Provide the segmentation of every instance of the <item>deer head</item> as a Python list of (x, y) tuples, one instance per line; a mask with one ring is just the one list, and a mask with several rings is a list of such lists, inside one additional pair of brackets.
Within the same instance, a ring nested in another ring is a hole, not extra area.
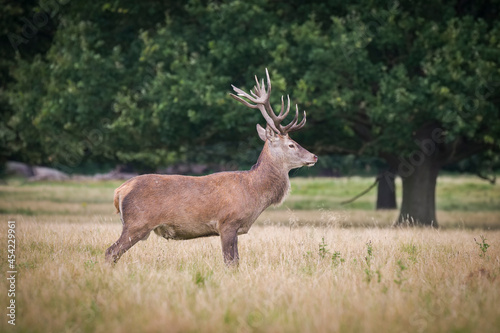
[(296, 110), (294, 118), (289, 124), (285, 126), (281, 124), (290, 112), (290, 97), (287, 95), (287, 102), (286, 111), (283, 95), (281, 98), (281, 109), (278, 115), (273, 110), (269, 101), (271, 92), (271, 80), (267, 69), (266, 68), (267, 83), (267, 90), (263, 79), (260, 84), (257, 77), (255, 77), (256, 84), (249, 94), (234, 86), (232, 86), (237, 95), (229, 94), (236, 100), (251, 108), (258, 108), (266, 121), (266, 130), (257, 123), (257, 131), (261, 139), (268, 145), (271, 155), (277, 162), (281, 161), (283, 166), (289, 170), (304, 166), (313, 166), (317, 161), (317, 156), (309, 152), (289, 137), (289, 133), (299, 130), (306, 124), (306, 113), (304, 110), (302, 122), (298, 123), (299, 112), (297, 104), (295, 107)]

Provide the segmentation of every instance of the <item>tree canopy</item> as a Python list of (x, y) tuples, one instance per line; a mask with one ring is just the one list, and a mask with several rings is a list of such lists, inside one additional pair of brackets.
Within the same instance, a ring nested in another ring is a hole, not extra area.
[[(347, 3), (340, 1), (191, 1), (169, 5), (152, 1), (118, 0), (107, 4), (60, 1), (57, 12), (34, 4), (31, 14), (3, 11), (12, 17), (5, 28), (16, 59), (9, 59), (10, 75), (3, 89), (7, 92), (2, 107), (9, 110), (2, 118), (0, 130), (4, 156), (34, 163), (48, 163), (71, 168), (86, 160), (130, 163), (150, 169), (181, 159), (249, 162), (256, 158), (259, 146), (254, 124), (262, 122), (260, 114), (236, 103), (228, 97), (230, 83), (248, 90), (256, 73), (261, 78), (268, 67), (273, 81), (273, 103), (279, 103), (280, 94), (288, 94), (299, 107), (308, 111), (308, 126), (296, 135), (302, 143), (318, 154), (347, 153), (384, 159), (406, 182), (407, 189), (423, 179), (419, 171), (425, 169), (435, 175), (443, 166), (475, 155), (480, 156), (478, 168), (495, 160), (500, 144), (499, 90), (500, 86), (500, 40), (499, 1), (479, 1), (395, 2), (360, 0)], [(54, 28), (43, 45), (38, 47), (33, 44), (49, 24), (34, 17), (43, 11)], [(430, 188), (415, 190), (411, 197), (421, 196), (433, 187), (430, 180)], [(39, 31), (30, 36), (26, 16)], [(410, 213), (426, 223), (436, 217)]]

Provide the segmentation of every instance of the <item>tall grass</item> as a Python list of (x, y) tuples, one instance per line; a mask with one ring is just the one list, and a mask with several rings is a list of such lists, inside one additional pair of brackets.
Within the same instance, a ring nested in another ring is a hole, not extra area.
[[(380, 212), (321, 204), (326, 197), (336, 204), (372, 181), (358, 178), (349, 181), (292, 179), (293, 192), (283, 208), (267, 210), (247, 234), (239, 237), (240, 266), (237, 270), (224, 267), (219, 237), (180, 241), (166, 241), (153, 235), (127, 252), (114, 268), (104, 264), (104, 251), (121, 233), (121, 225), (112, 205), (112, 193), (116, 183), (12, 184), (0, 187), (0, 245), (0, 269), (7, 273), (7, 220), (16, 220), (17, 261), (18, 279), (16, 287), (17, 326), (10, 326), (4, 313), (0, 325), (0, 332), (245, 332), (249, 331), (292, 332), (496, 332), (500, 326), (500, 250), (499, 209), (492, 206), (499, 200), (498, 185), (482, 189), (470, 178), (443, 178), (438, 185), (446, 189), (442, 202), (455, 202), (460, 210), (438, 210), (440, 230), (389, 228), (398, 211)], [(8, 288), (6, 279), (0, 279), (0, 307), (6, 309)], [(463, 208), (474, 202), (492, 208), (473, 212)], [(293, 201), (306, 206), (313, 202), (309, 210), (295, 210)]]
[[(39, 332), (116, 332), (256, 331), (317, 332), (321, 331), (378, 332), (493, 332), (500, 327), (500, 231), (481, 231), (490, 246), (484, 257), (474, 238), (479, 239), (479, 231), (457, 230), (438, 231), (425, 229), (344, 229), (340, 228), (255, 226), (248, 235), (240, 236), (241, 265), (237, 270), (224, 267), (218, 237), (185, 241), (167, 241), (154, 237), (133, 247), (114, 268), (104, 264), (103, 252), (119, 235), (119, 226), (100, 222), (88, 223), (82, 220), (78, 223), (46, 223), (18, 222), (18, 257), (17, 324), (14, 329), (2, 319), (0, 331)], [(6, 304), (6, 292), (1, 292), (1, 304)], [(0, 268), (7, 272), (4, 254)], [(6, 282), (2, 280), (1, 290), (7, 290)]]

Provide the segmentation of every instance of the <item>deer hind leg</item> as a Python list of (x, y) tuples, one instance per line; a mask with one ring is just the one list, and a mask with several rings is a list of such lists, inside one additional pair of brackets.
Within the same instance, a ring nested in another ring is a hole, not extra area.
[(224, 260), (226, 266), (238, 266), (239, 262), (239, 257), (237, 245), (238, 240), (237, 235), (237, 230), (233, 231), (226, 230), (228, 231), (221, 232), (221, 237), (222, 249)]
[(147, 239), (151, 231), (150, 229), (145, 226), (139, 229), (135, 228), (130, 228), (125, 225), (123, 227), (122, 233), (118, 240), (107, 249), (105, 254), (105, 258), (106, 262), (111, 263), (116, 263), (124, 253), (128, 250), (139, 241)]

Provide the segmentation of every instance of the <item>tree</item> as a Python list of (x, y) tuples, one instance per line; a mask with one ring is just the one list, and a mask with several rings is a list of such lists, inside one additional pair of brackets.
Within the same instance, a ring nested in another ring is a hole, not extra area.
[(14, 112), (8, 101), (8, 96), (7, 92), (14, 81), (11, 71), (15, 64), (16, 52), (23, 52), (26, 59), (32, 60), (36, 54), (43, 53), (49, 49), (55, 29), (55, 25), (48, 20), (51, 13), (55, 8), (48, 9), (48, 13), (38, 7), (36, 1), (24, 1), (20, 2), (0, 1), (0, 16), (2, 19), (0, 22), (0, 54), (0, 177), (2, 173), (1, 170), (6, 161), (22, 149), (22, 143), (16, 138), (17, 132), (13, 127), (12, 122), (16, 122)]
[[(408, 5), (393, 4), (388, 7), (363, 1), (353, 4), (347, 16), (333, 18), (333, 25), (326, 29), (312, 15), (306, 23), (290, 28), (291, 41), (285, 57), (301, 70), (302, 79), (296, 84), (294, 94), (308, 98), (310, 102), (305, 108), (317, 110), (311, 116), (316, 124), (323, 124), (315, 129), (316, 144), (331, 151), (343, 151), (382, 157), (403, 178), (403, 200), (398, 223), (413, 222), (426, 225), (437, 225), (435, 213), (435, 190), (437, 175), (442, 167), (481, 152), (491, 156), (499, 147), (499, 101), (495, 92), (499, 85), (499, 23), (493, 19), (489, 2), (462, 5), (436, 3), (432, 5), (415, 3)], [(333, 127), (336, 131), (340, 126), (344, 132), (342, 141), (333, 146), (329, 132)]]
[[(287, 92), (301, 108), (308, 110), (308, 131), (299, 132), (299, 140), (317, 154), (340, 152), (383, 159), (403, 180), (403, 197), (399, 223), (409, 221), (436, 226), (435, 207), (435, 190), (437, 175), (443, 166), (479, 154), (483, 161), (493, 159), (500, 146), (499, 87), (500, 23), (496, 18), (497, 1), (417, 2), (406, 3), (360, 0), (347, 4), (339, 2), (259, 1), (192, 1), (174, 6), (122, 0), (112, 4), (90, 5), (80, 2), (68, 3), (48, 52), (27, 60), (19, 57), (14, 71), (15, 83), (8, 91), (13, 114), (8, 121), (17, 135), (17, 154), (27, 159), (68, 166), (89, 159), (96, 161), (119, 161), (151, 168), (181, 159), (248, 162), (255, 160), (256, 150), (246, 149), (250, 138), (258, 142), (252, 125), (261, 120), (258, 114), (233, 103), (227, 96), (231, 83), (248, 90), (248, 77), (270, 70), (275, 90)], [(273, 104), (281, 103), (275, 93)]]
[(11, 156), (30, 163), (51, 164), (68, 172), (87, 160), (102, 161), (118, 161), (115, 148), (125, 142), (116, 142), (109, 127), (114, 118), (113, 104), (116, 96), (120, 90), (133, 84), (132, 78), (139, 74), (136, 62), (139, 50), (135, 46), (140, 29), (146, 31), (164, 19), (164, 6), (153, 1), (134, 2), (129, 0), (109, 4), (86, 4), (81, 2), (51, 3), (54, 7), (35, 7), (32, 12), (44, 12), (48, 18), (57, 28), (48, 47), (44, 49), (36, 48), (34, 52), (28, 53), (25, 47), (32, 47), (34, 40), (19, 44), (16, 54), (16, 65), (12, 72), (14, 79), (7, 94), (14, 113), (6, 122), (17, 136), (6, 144)]
[(389, 169), (387, 165), (379, 167), (379, 172), (377, 176), (377, 194), (376, 209), (397, 209), (396, 195), (395, 170)]

